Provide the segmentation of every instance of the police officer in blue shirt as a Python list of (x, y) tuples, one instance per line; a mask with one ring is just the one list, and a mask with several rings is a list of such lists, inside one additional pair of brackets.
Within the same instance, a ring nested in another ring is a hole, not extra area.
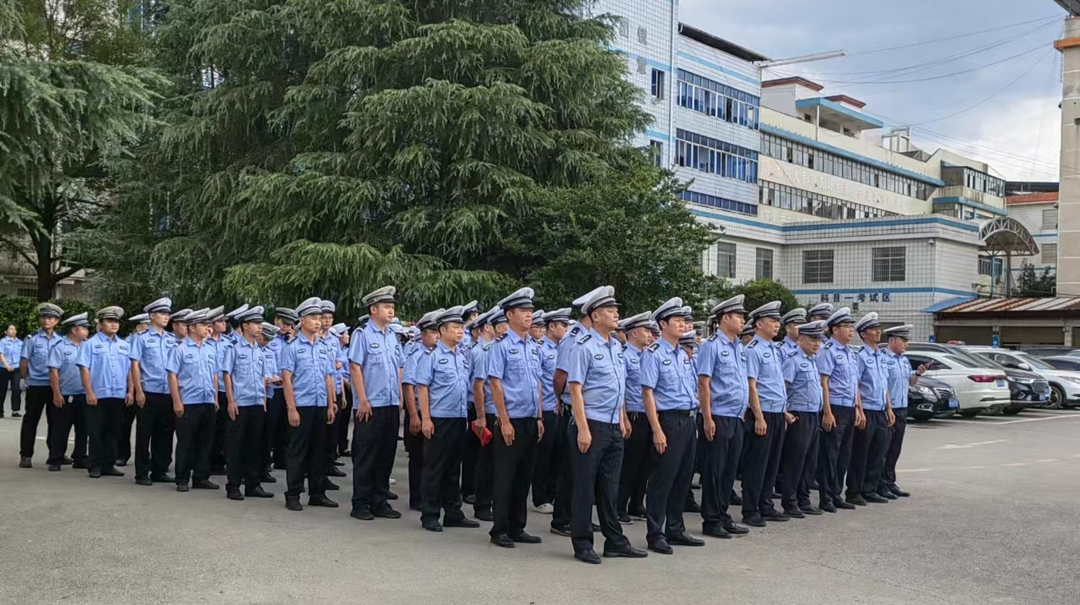
[(906, 430), (909, 386), (914, 386), (927, 369), (924, 364), (915, 369), (905, 355), (912, 325), (903, 325), (881, 331), (887, 340), (886, 354), (888, 378), (889, 398), (896, 420), (888, 430), (888, 446), (885, 459), (885, 465), (877, 491), (878, 495), (888, 499), (911, 496), (909, 493), (899, 488), (896, 482), (896, 464), (900, 455)]
[[(497, 308), (479, 314), (466, 324), (466, 330), (471, 333), (470, 343), (461, 345), (466, 356), (470, 373), (467, 394), (467, 401), (469, 405), (468, 420), (469, 432), (462, 457), (461, 486), (463, 503), (475, 504), (477, 499), (477, 488), (479, 467), (481, 463), (481, 446), (478, 432), (472, 428), (479, 415), (484, 417), (483, 401), (484, 381), (477, 362), (484, 352), (484, 347), (494, 338), (494, 331), (489, 321), (492, 314)], [(487, 506), (487, 514), (490, 521), (490, 506)], [(475, 404), (480, 400), (480, 405)]]
[(390, 475), (394, 464), (400, 420), (401, 400), (400, 390), (404, 359), (396, 335), (388, 327), (395, 316), (395, 287), (387, 286), (363, 296), (362, 303), (367, 307), (370, 317), (367, 326), (353, 334), (349, 354), (351, 379), (356, 410), (354, 424), (352, 517), (362, 520), (370, 520), (379, 517), (396, 519), (402, 516), (388, 504)]
[(816, 321), (798, 325), (798, 350), (783, 361), (783, 374), (787, 389), (788, 412), (794, 420), (787, 428), (782, 452), (781, 467), (783, 479), (780, 490), (782, 506), (785, 514), (792, 518), (803, 518), (807, 515), (821, 515), (822, 511), (812, 505), (810, 497), (811, 481), (816, 468), (822, 399), (822, 385), (815, 358), (820, 348), (824, 335), (825, 321)]
[(463, 319), (464, 331), (463, 339), (460, 346), (467, 347), (473, 343), (473, 338), (470, 327), (480, 314), (480, 310), (478, 301), (474, 300), (463, 305)]
[(176, 490), (183, 493), (189, 491), (189, 480), (195, 489), (219, 489), (218, 485), (209, 480), (210, 474), (209, 456), (213, 441), (215, 417), (217, 402), (218, 361), (215, 349), (207, 343), (212, 328), (208, 309), (187, 312), (184, 319), (186, 337), (171, 349), (166, 367), (170, 394), (176, 419), (175, 425), (176, 435)]
[[(327, 451), (327, 472), (329, 476), (343, 477), (347, 475), (337, 467), (345, 465), (338, 458), (348, 455), (347, 443), (348, 435), (348, 428), (351, 423), (352, 398), (349, 374), (348, 345), (350, 337), (348, 325), (344, 323), (338, 323), (331, 326), (327, 333), (326, 341), (334, 358), (336, 401), (338, 405), (334, 423), (328, 426)], [(328, 488), (333, 489), (332, 484), (328, 482)], [(324, 319), (326, 317), (324, 304)]]
[(425, 445), (422, 433), (422, 417), (417, 396), (417, 368), (421, 358), (435, 346), (440, 338), (436, 318), (446, 310), (439, 309), (423, 315), (417, 323), (417, 327), (421, 332), (419, 341), (409, 343), (403, 348), (404, 364), (402, 374), (402, 394), (408, 425), (403, 434), (403, 444), (408, 455), (409, 509), (419, 511), (421, 506), (421, 481), (424, 465), (424, 453)]
[(541, 402), (539, 345), (528, 336), (532, 321), (534, 291), (523, 287), (498, 303), (506, 315), (509, 330), (493, 343), (487, 354), (487, 371), (489, 387), (496, 410), (496, 425), (494, 429), (493, 525), (489, 533), (491, 542), (499, 547), (512, 548), (517, 543), (540, 544), (541, 538), (526, 533), (528, 499), (537, 442), (543, 437), (544, 429)]
[(188, 326), (185, 322), (188, 315), (194, 311), (191, 309), (182, 309), (182, 310), (171, 313), (169, 319), (169, 331), (178, 343), (187, 337), (188, 330)]
[(652, 344), (648, 325), (652, 312), (645, 312), (620, 321), (627, 338), (623, 353), (625, 364), (625, 408), (631, 429), (629, 438), (625, 440), (617, 507), (620, 523), (632, 524), (631, 516), (644, 519), (646, 514), (644, 503), (646, 489), (654, 464), (651, 453), (653, 449), (651, 425), (642, 400), (641, 377), (641, 358), (645, 349)]
[(747, 426), (743, 455), (744, 459), (742, 493), (743, 523), (756, 527), (764, 527), (766, 521), (787, 521), (788, 517), (775, 509), (772, 498), (772, 490), (778, 470), (786, 425), (786, 395), (782, 366), (782, 352), (773, 342), (780, 329), (780, 301), (772, 301), (750, 313), (755, 327), (755, 337), (746, 347), (749, 404), (751, 415), (747, 420), (753, 424)]
[(532, 320), (530, 328), (528, 332), (530, 338), (538, 345), (540, 345), (544, 335), (545, 325), (543, 320), (544, 310), (534, 310), (532, 316)]
[(696, 429), (693, 413), (697, 405), (695, 388), (696, 378), (691, 358), (678, 342), (687, 331), (681, 298), (673, 298), (664, 303), (652, 313), (651, 319), (659, 323), (662, 339), (646, 348), (641, 357), (640, 383), (644, 408), (651, 427), (653, 450), (650, 454), (654, 468), (647, 485), (647, 538), (649, 549), (662, 554), (673, 554), (671, 545), (702, 546), (705, 542), (686, 534), (683, 516), (686, 494), (690, 491), (696, 446)]
[(48, 365), (50, 374), (50, 385), (53, 393), (52, 404), (54, 409), (49, 436), (49, 449), (48, 470), (53, 472), (61, 470), (72, 425), (76, 428), (73, 457), (74, 468), (88, 468), (87, 433), (85, 418), (85, 391), (82, 385), (80, 371), (77, 365), (78, 350), (88, 337), (87, 313), (83, 312), (66, 319), (60, 325), (67, 335), (50, 350)]
[(477, 519), (484, 521), (495, 521), (492, 510), (494, 482), (494, 443), (496, 436), (497, 412), (492, 394), (487, 368), (487, 361), (495, 341), (507, 331), (509, 327), (505, 312), (501, 307), (496, 306), (490, 313), (488, 323), (492, 326), (492, 341), (482, 345), (480, 352), (474, 359), (475, 363), (471, 367), (471, 376), (475, 403), (478, 413), (474, 428), (478, 435), (489, 434), (489, 441), (479, 449), (476, 469), (474, 513)]
[(132, 381), (135, 394), (137, 420), (135, 458), (135, 478), (138, 485), (151, 485), (155, 482), (174, 483), (175, 479), (166, 473), (172, 461), (173, 439), (175, 428), (175, 416), (169, 391), (166, 367), (171, 351), (178, 343), (172, 334), (166, 331), (170, 318), (172, 301), (166, 297), (154, 301), (142, 308), (151, 323), (146, 331), (130, 339)]
[(614, 287), (606, 286), (595, 291), (581, 306), (593, 325), (571, 350), (567, 381), (572, 403), (573, 419), (569, 431), (572, 448), (573, 469), (571, 475), (573, 482), (571, 522), (572, 540), (576, 559), (592, 564), (598, 564), (602, 561), (593, 548), (592, 508), (595, 503), (605, 543), (603, 551), (605, 557), (645, 558), (648, 552), (633, 547), (624, 535), (617, 517), (616, 504), (624, 441), (629, 435), (630, 429), (625, 410), (625, 363), (621, 346), (612, 335), (618, 325), (618, 304), (614, 297)]
[(290, 431), (287, 461), (287, 474), (286, 509), (293, 511), (304, 510), (299, 500), (307, 478), (308, 506), (337, 508), (338, 504), (326, 497), (325, 452), (326, 426), (333, 423), (336, 411), (333, 378), (333, 360), (328, 349), (318, 336), (321, 322), (321, 300), (314, 297), (305, 300), (296, 309), (300, 322), (297, 335), (288, 342), (282, 352), (280, 365)]
[(799, 351), (798, 338), (799, 340), (799, 327), (807, 322), (807, 313), (805, 309), (801, 308), (796, 308), (785, 314), (781, 319), (781, 325), (786, 335), (779, 345), (782, 353), (781, 361), (795, 354)]
[(829, 303), (821, 303), (810, 308), (807, 314), (809, 321), (827, 321), (832, 315), (834, 311), (833, 305)]
[(22, 393), (19, 367), (23, 341), (18, 338), (18, 328), (13, 324), (4, 324), (4, 333), (0, 335), (0, 418), (4, 418), (4, 408), (3, 401), (6, 393), (10, 391), (10, 403), (13, 417), (21, 417), (21, 401)]
[(855, 430), (864, 423), (860, 406), (858, 382), (858, 362), (850, 344), (854, 335), (854, 320), (848, 307), (841, 307), (826, 321), (832, 335), (816, 358), (818, 369), (822, 379), (823, 401), (817, 479), (820, 497), (819, 508), (832, 514), (838, 509), (855, 509), (854, 505), (841, 498), (841, 491), (850, 461), (852, 438)]
[(261, 483), (273, 483), (277, 480), (271, 473), (271, 469), (285, 470), (287, 466), (288, 430), (285, 401), (280, 374), (280, 357), (285, 345), (295, 332), (295, 327), (299, 320), (294, 309), (283, 307), (276, 307), (274, 317), (274, 325), (277, 329), (277, 333), (268, 343), (266, 348), (275, 358), (274, 364), (278, 369), (277, 378), (270, 381), (271, 392), (267, 406), (267, 413), (264, 425), (264, 432), (262, 472), (260, 478)]
[[(211, 475), (225, 475), (225, 431), (227, 423), (227, 399), (225, 393), (224, 380), (220, 365), (224, 358), (226, 347), (232, 343), (229, 321), (224, 305), (209, 309), (208, 315), (210, 316), (212, 331), (206, 343), (215, 349), (215, 355), (218, 362), (217, 399), (218, 404), (214, 427), (214, 436), (210, 454)], [(240, 308), (246, 310), (246, 305)]]
[(739, 339), (745, 323), (744, 295), (739, 295), (713, 306), (710, 314), (717, 319), (718, 331), (700, 346), (697, 357), (698, 395), (702, 419), (701, 438), (706, 440), (705, 457), (701, 469), (703, 533), (708, 536), (724, 538), (748, 533), (747, 529), (734, 523), (728, 509), (745, 433), (743, 418), (748, 406), (747, 369), (744, 348)]
[(52, 408), (48, 404), (52, 397), (49, 381), (48, 357), (51, 348), (61, 340), (61, 336), (55, 332), (55, 328), (64, 311), (52, 303), (41, 303), (37, 308), (40, 329), (25, 339), (20, 354), (20, 371), (22, 380), (26, 387), (26, 412), (22, 419), (20, 430), (20, 468), (31, 468), (36, 438), (37, 429), (42, 413), (46, 413), (48, 423)]
[(123, 472), (115, 469), (117, 439), (122, 423), (124, 406), (133, 401), (133, 392), (130, 373), (130, 344), (118, 337), (119, 323), (125, 311), (119, 307), (111, 306), (99, 310), (96, 315), (98, 320), (97, 333), (79, 348), (76, 362), (79, 367), (87, 404), (87, 420), (90, 460), (89, 476), (93, 478), (103, 476), (123, 476)]
[[(479, 522), (466, 518), (462, 510), (460, 483), (461, 456), (469, 430), (467, 425), (469, 372), (466, 353), (459, 347), (463, 336), (463, 307), (453, 307), (437, 314), (434, 318), (438, 336), (436, 345), (421, 351), (415, 379), (421, 411), (424, 454), (421, 487), (422, 509), (421, 526), (428, 531), (439, 532), (445, 527), (478, 528)], [(439, 523), (440, 513), (444, 513), (443, 523)]]
[(559, 342), (563, 339), (569, 328), (570, 309), (566, 308), (544, 313), (541, 319), (545, 331), (540, 341), (538, 351), (540, 364), (543, 416), (545, 429), (544, 434), (537, 447), (532, 488), (533, 509), (543, 514), (552, 514), (559, 466), (558, 461), (557, 448), (563, 441), (557, 431), (558, 417), (556, 413), (557, 401), (554, 391), (554, 376)]
[(884, 466), (886, 452), (888, 448), (888, 431), (894, 422), (894, 416), (889, 398), (887, 360), (886, 353), (878, 348), (881, 337), (881, 329), (876, 312), (870, 312), (857, 322), (855, 329), (865, 345), (857, 353), (860, 399), (865, 421), (863, 427), (855, 431), (853, 438), (851, 461), (847, 478), (846, 501), (860, 506), (868, 503), (887, 503), (888, 499), (878, 496), (877, 491)]
[[(269, 498), (273, 495), (262, 489), (260, 481), (261, 446), (265, 415), (267, 378), (273, 376), (266, 368), (262, 349), (256, 342), (262, 327), (264, 309), (260, 305), (234, 315), (240, 330), (235, 342), (226, 347), (222, 366), (227, 399), (226, 442), (226, 463), (227, 473), (226, 496), (232, 500), (242, 500), (246, 497)], [(245, 493), (240, 492), (241, 482), (245, 487)]]

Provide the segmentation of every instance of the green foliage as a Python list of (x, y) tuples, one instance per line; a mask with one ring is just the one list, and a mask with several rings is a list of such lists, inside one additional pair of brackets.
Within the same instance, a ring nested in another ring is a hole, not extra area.
[[(39, 302), (33, 299), (25, 297), (14, 297), (0, 296), (0, 332), (9, 324), (15, 324), (18, 329), (19, 337), (23, 338), (38, 329), (37, 307)], [(53, 300), (52, 302), (64, 309), (66, 317), (87, 311), (91, 319), (90, 323), (93, 324), (93, 314), (95, 310), (85, 303), (77, 300)]]
[(595, 284), (612, 283), (633, 308), (647, 308), (676, 293), (701, 300), (716, 283), (702, 277), (696, 258), (712, 238), (674, 198), (675, 183), (625, 144), (649, 119), (637, 104), (639, 91), (624, 79), (625, 57), (607, 50), (612, 34), (610, 18), (580, 18), (585, 0), (493, 0), (482, 2), (367, 0), (175, 0), (155, 38), (154, 61), (172, 80), (177, 94), (164, 105), (167, 125), (145, 163), (160, 166), (155, 184), (172, 220), (149, 256), (152, 280), (184, 300), (257, 300), (270, 304), (291, 304), (312, 294), (334, 299), (345, 316), (359, 312), (361, 295), (388, 282), (398, 286), (405, 315), (474, 298), (493, 302), (519, 284), (533, 285), (544, 304), (560, 305)]
[(789, 289), (780, 282), (768, 279), (761, 279), (747, 282), (734, 288), (734, 295), (741, 294), (745, 296), (744, 305), (748, 312), (752, 311), (769, 302), (781, 300), (781, 313), (785, 313), (800, 306), (799, 302)]
[(1041, 273), (1037, 272), (1034, 265), (1024, 263), (1017, 284), (1018, 291), (1013, 295), (1021, 297), (1038, 298), (1050, 298), (1056, 296), (1056, 276), (1051, 267), (1045, 267)]

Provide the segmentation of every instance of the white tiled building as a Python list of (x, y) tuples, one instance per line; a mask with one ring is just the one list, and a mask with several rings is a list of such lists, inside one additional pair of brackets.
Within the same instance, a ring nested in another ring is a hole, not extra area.
[(661, 162), (690, 184), (683, 198), (696, 216), (721, 228), (722, 237), (702, 255), (705, 272), (740, 282), (760, 278), (780, 279), (807, 306), (823, 301), (852, 307), (858, 314), (876, 310), (885, 324), (914, 323), (916, 339), (925, 339), (933, 333), (933, 316), (924, 311), (947, 301), (990, 294), (1008, 281), (1000, 276), (1006, 265), (986, 242), (1032, 241), (1023, 226), (1006, 218), (1005, 181), (987, 165), (942, 149), (930, 154), (916, 148), (904, 132), (884, 131), (884, 123), (864, 112), (865, 103), (844, 95), (822, 95), (823, 87), (800, 77), (762, 82), (762, 55), (678, 22), (678, 3), (665, 0), (598, 0), (593, 11), (622, 17), (614, 48), (627, 54), (631, 80), (643, 88), (645, 108), (655, 117), (652, 126), (639, 136), (638, 145), (651, 145)]

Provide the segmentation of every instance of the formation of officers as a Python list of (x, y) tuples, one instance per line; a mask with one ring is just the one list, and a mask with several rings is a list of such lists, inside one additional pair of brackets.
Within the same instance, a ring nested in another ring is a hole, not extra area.
[[(308, 506), (338, 508), (330, 497), (343, 455), (352, 458), (352, 517), (361, 520), (398, 519), (391, 479), (400, 427), (408, 454), (409, 509), (420, 511), (422, 528), (434, 532), (491, 522), (490, 541), (501, 548), (542, 542), (525, 531), (531, 493), (533, 511), (551, 515), (551, 533), (571, 538), (576, 559), (599, 564), (593, 532), (602, 533), (604, 557), (644, 558), (623, 533), (623, 526), (644, 518), (648, 549), (661, 554), (706, 543), (686, 532), (684, 512), (700, 512), (704, 536), (728, 539), (757, 527), (909, 496), (896, 485), (895, 468), (904, 437), (908, 387), (919, 375), (904, 356), (910, 325), (882, 330), (873, 312), (856, 322), (848, 309), (825, 304), (780, 315), (779, 301), (746, 313), (742, 295), (714, 305), (709, 314), (715, 333), (702, 343), (694, 330), (692, 310), (676, 297), (651, 311), (620, 320), (614, 288), (602, 286), (572, 302), (572, 307), (550, 312), (534, 310), (532, 289), (520, 289), (483, 314), (475, 302), (425, 314), (412, 328), (395, 318), (395, 288), (387, 286), (362, 298), (368, 312), (353, 329), (334, 321), (335, 304), (313, 297), (293, 309), (276, 308), (268, 324), (263, 306), (173, 311), (170, 299), (153, 301), (133, 320), (139, 328), (126, 340), (117, 336), (124, 311), (116, 306), (98, 310), (92, 338), (87, 313), (68, 317), (54, 304), (39, 305), (40, 329), (23, 343), (20, 367), (28, 385), (19, 466), (31, 468), (37, 424), (46, 411), (50, 472), (70, 463), (93, 477), (123, 476), (134, 422), (136, 484), (172, 483), (178, 491), (219, 489), (210, 476), (225, 474), (228, 499), (271, 498), (272, 469), (286, 470), (285, 507), (300, 512), (305, 490)], [(701, 503), (693, 499), (693, 474), (700, 474)], [(66, 457), (71, 428), (76, 432), (73, 458)], [(740, 505), (742, 525), (736, 525), (731, 507)], [(175, 476), (168, 475), (175, 435)], [(857, 351), (851, 346), (856, 333), (864, 345)], [(463, 512), (471, 503), (475, 520)]]

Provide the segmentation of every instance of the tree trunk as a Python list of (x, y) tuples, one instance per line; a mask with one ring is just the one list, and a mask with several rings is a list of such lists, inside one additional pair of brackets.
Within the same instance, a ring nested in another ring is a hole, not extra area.
[(56, 282), (53, 272), (52, 239), (50, 235), (43, 234), (36, 240), (36, 249), (37, 263), (35, 268), (37, 276), (37, 302), (45, 302), (55, 298)]

